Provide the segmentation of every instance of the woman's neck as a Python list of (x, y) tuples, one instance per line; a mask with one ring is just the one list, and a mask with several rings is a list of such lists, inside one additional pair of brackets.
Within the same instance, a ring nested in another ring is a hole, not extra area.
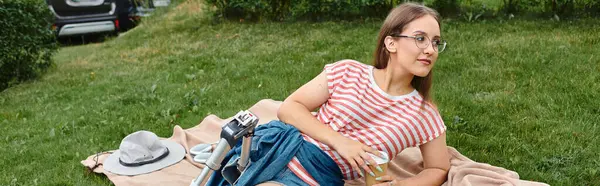
[(411, 74), (400, 68), (396, 68), (389, 66), (384, 69), (375, 69), (373, 73), (374, 73), (374, 77), (375, 81), (380, 88), (384, 91), (390, 95), (396, 96), (399, 95), (403, 95), (411, 93), (414, 89), (411, 84), (412, 79), (415, 76)]

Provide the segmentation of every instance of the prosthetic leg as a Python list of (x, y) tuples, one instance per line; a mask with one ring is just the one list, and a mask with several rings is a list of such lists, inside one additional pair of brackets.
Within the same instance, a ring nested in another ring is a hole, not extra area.
[[(215, 148), (213, 152), (206, 162), (206, 165), (198, 177), (191, 182), (190, 186), (198, 186), (211, 175), (215, 170), (219, 170), (221, 168), (221, 164), (226, 155), (232, 148), (234, 148), (243, 136), (242, 144), (241, 155), (237, 163), (237, 167), (236, 178), (238, 178), (248, 165), (249, 161), (249, 156), (251, 144), (252, 143), (251, 138), (254, 134), (254, 130), (257, 125), (259, 120), (257, 116), (248, 111), (239, 111), (231, 121), (222, 127), (222, 131), (220, 135), (221, 138)], [(233, 185), (235, 183), (229, 183)]]

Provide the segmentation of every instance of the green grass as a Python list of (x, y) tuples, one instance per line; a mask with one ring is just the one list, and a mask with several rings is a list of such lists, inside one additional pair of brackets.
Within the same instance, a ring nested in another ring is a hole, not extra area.
[[(0, 185), (110, 185), (107, 178), (87, 173), (79, 161), (96, 152), (116, 149), (124, 136), (138, 130), (150, 130), (165, 138), (171, 135), (174, 124), (186, 128), (194, 126), (210, 113), (226, 118), (264, 98), (281, 100), (320, 72), (324, 65), (347, 57), (369, 63), (381, 21), (305, 23), (268, 23), (254, 24), (229, 22), (214, 24), (204, 19), (196, 2), (188, 1), (186, 8), (172, 9), (146, 20), (140, 27), (123, 36), (102, 43), (62, 48), (55, 56), (56, 66), (40, 79), (15, 86), (0, 93), (0, 168)], [(434, 96), (448, 129), (448, 144), (474, 160), (517, 171), (522, 179), (541, 181), (554, 185), (600, 185), (599, 137), (600, 101), (600, 20), (585, 20), (566, 22), (510, 20), (469, 23), (444, 22), (443, 34), (450, 44), (449, 49), (441, 55), (435, 68)]]

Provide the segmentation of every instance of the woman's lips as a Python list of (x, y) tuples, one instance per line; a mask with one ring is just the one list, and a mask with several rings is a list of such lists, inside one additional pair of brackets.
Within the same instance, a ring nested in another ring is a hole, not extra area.
[(430, 65), (431, 64), (431, 60), (425, 59), (418, 59), (418, 61), (426, 65)]

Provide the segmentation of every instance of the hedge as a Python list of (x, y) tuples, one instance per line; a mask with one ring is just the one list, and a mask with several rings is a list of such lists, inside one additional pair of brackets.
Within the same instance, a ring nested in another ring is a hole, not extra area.
[(226, 18), (256, 20), (272, 20), (276, 21), (289, 20), (337, 20), (385, 16), (391, 8), (401, 3), (401, 0), (206, 0), (206, 3), (216, 8), (216, 16)]
[[(268, 20), (275, 21), (300, 20), (344, 20), (373, 17), (376, 18), (384, 18), (391, 9), (397, 5), (407, 1), (404, 0), (206, 0), (205, 2), (216, 10), (214, 15), (218, 18), (237, 19), (244, 19), (258, 21)], [(495, 17), (499, 16), (512, 15), (547, 16), (545, 17), (558, 16), (564, 17), (577, 16), (598, 16), (600, 13), (600, 1), (596, 0), (498, 0), (492, 1), (470, 0), (419, 0), (414, 2), (421, 2), (439, 11), (443, 17), (456, 17), (468, 19), (473, 19), (473, 16)], [(493, 7), (485, 4), (487, 3), (498, 5)]]
[(0, 91), (5, 89), (12, 85), (38, 76), (52, 65), (51, 57), (58, 47), (55, 35), (51, 29), (51, 25), (54, 18), (44, 1), (40, 0), (0, 0)]

